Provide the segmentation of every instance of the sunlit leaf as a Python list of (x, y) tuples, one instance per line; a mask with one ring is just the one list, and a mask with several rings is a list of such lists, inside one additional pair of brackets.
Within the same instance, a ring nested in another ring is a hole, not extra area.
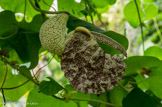
[(153, 46), (149, 48), (144, 52), (145, 57), (146, 56), (153, 56), (159, 58), (161, 61), (162, 59), (162, 48), (155, 46)]
[(142, 0), (145, 2), (152, 2), (156, 0), (154, 0)]
[(58, 0), (58, 9), (59, 11), (64, 10), (62, 11), (67, 11), (72, 14), (76, 16), (78, 16), (78, 12), (84, 9), (84, 2), (81, 2), (79, 3), (74, 0), (69, 0), (67, 3), (67, 0)]
[[(4, 89), (5, 96), (8, 100), (13, 101), (17, 101), (28, 91), (33, 87), (33, 83), (31, 82), (29, 82), (24, 85), (20, 87), (18, 87), (14, 89), (10, 89), (8, 90)], [(8, 65), (8, 71), (6, 80), (3, 87), (1, 88), (12, 88), (20, 85), (26, 82), (28, 79), (20, 74), (13, 74), (14, 72), (18, 72), (15, 70), (12, 72), (11, 68)], [(0, 67), (1, 68), (0, 71), (0, 86), (1, 86), (4, 79), (6, 73), (6, 69), (4, 65)]]
[[(125, 5), (124, 10), (124, 14), (125, 18), (129, 23), (132, 27), (136, 28), (137, 27), (140, 25), (139, 18), (136, 6), (135, 1), (133, 1), (135, 0), (131, 1), (127, 4)], [(144, 15), (143, 10), (142, 10), (140, 1), (138, 0), (137, 3), (139, 10), (141, 20), (143, 21)]]
[(131, 57), (127, 58), (129, 59), (124, 60), (125, 64), (126, 62), (127, 68), (124, 74), (126, 76), (131, 75), (138, 74), (138, 71), (142, 69), (143, 67), (149, 70), (150, 69), (152, 68), (161, 66), (161, 64), (160, 60), (155, 57), (147, 56), (135, 56)]
[(158, 13), (158, 7), (153, 3), (148, 3), (150, 4), (146, 4), (145, 7), (145, 20), (149, 20), (155, 17)]

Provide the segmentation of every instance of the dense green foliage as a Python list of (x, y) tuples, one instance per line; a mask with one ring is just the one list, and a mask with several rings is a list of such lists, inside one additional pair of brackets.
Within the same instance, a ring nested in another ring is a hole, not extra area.
[[(48, 11), (54, 0), (0, 0), (0, 7), (4, 10), (0, 12), (0, 92), (1, 90), (0, 99), (0, 107), (2, 107), (5, 103), (9, 104), (20, 101), (20, 98), (25, 95), (26, 107), (88, 107), (89, 104), (93, 107), (141, 107), (162, 107), (161, 101), (162, 97), (162, 40), (161, 42), (162, 36), (161, 34), (162, 30), (162, 22), (157, 20), (162, 20), (162, 8), (160, 8), (160, 2), (162, 6), (161, 0), (129, 0), (124, 6), (123, 13), (126, 21), (135, 29), (139, 27), (141, 31), (140, 36), (136, 43), (138, 46), (146, 44), (146, 41), (153, 44), (152, 46), (146, 49), (144, 47), (143, 55), (136, 55), (132, 53), (128, 54), (128, 57), (123, 61), (126, 63), (127, 67), (123, 77), (118, 86), (111, 90), (100, 95), (84, 94), (75, 90), (68, 84), (68, 80), (63, 76), (59, 76), (63, 73), (60, 68), (60, 58), (56, 55), (49, 53), (43, 60), (42, 55), (48, 52), (41, 46), (39, 38), (39, 30), (43, 22), (48, 18), (47, 13), (52, 14), (56, 13)], [(86, 27), (89, 30), (105, 34), (119, 43), (127, 50), (129, 45), (127, 36), (110, 30), (106, 31), (101, 28), (96, 27), (95, 25), (99, 20), (102, 24), (102, 14), (108, 12), (111, 7), (116, 4), (118, 0), (96, 0), (82, 0), (79, 3), (74, 0), (58, 0), (58, 12), (67, 11), (71, 14), (68, 21), (67, 26), (69, 32), (80, 26)], [(112, 55), (121, 53), (116, 50), (106, 45), (99, 43), (99, 44), (103, 50)], [(40, 62), (48, 62), (47, 66), (49, 67), (51, 75), (42, 72)], [(51, 61), (51, 55), (55, 59), (55, 63)], [(20, 12), (23, 16), (15, 14)], [(154, 22), (157, 27), (152, 27)], [(36, 70), (35, 74), (33, 74), (33, 70)], [(23, 105), (22, 102), (17, 104)]]

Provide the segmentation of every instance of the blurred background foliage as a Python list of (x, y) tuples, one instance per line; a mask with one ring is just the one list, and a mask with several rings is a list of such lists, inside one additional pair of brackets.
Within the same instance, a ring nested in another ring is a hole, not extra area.
[[(68, 80), (64, 77), (64, 73), (61, 69), (60, 64), (60, 59), (58, 56), (48, 52), (42, 48), (39, 39), (39, 31), (40, 27), (45, 20), (54, 14), (47, 14), (43, 12), (36, 11), (32, 6), (29, 0), (0, 0), (0, 89), (1, 93), (0, 102), (0, 107), (3, 107), (5, 102), (7, 107), (34, 107), (77, 107), (109, 107), (113, 106), (134, 107), (162, 107), (162, 84), (161, 80), (162, 76), (162, 40), (162, 0), (87, 0), (31, 0), (38, 9), (53, 11), (68, 11), (71, 15), (67, 25), (68, 31), (74, 30), (78, 26), (82, 26), (86, 27), (90, 30), (102, 33), (112, 38), (121, 44), (127, 50), (128, 56), (124, 61), (127, 65), (127, 68), (122, 79), (119, 84), (112, 90), (99, 95), (84, 94), (76, 91), (70, 86)], [(119, 52), (108, 46), (101, 44), (99, 45), (108, 53), (113, 55)], [(66, 98), (66, 102), (50, 96), (50, 95), (54, 95), (60, 98)], [(111, 103), (107, 105), (103, 104), (102, 101)], [(83, 101), (73, 99), (87, 99), (87, 100)], [(41, 80), (40, 85), (36, 83)], [(71, 98), (71, 100), (67, 101)], [(96, 100), (98, 101), (91, 101)]]

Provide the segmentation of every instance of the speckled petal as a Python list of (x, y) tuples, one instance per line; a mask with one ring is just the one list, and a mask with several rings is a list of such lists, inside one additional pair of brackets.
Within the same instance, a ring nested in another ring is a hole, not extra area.
[(65, 47), (64, 53), (62, 54), (61, 67), (64, 72), (65, 72), (65, 76), (69, 79), (69, 81), (73, 88), (84, 93), (95, 94), (100, 94), (106, 91), (113, 89), (113, 87), (117, 85), (122, 77), (126, 67), (125, 63), (124, 63), (122, 58), (118, 55), (111, 56), (111, 55), (106, 53), (101, 49), (96, 40), (94, 36), (90, 39), (88, 39), (89, 35), (84, 34), (86, 33), (75, 32), (74, 35)]

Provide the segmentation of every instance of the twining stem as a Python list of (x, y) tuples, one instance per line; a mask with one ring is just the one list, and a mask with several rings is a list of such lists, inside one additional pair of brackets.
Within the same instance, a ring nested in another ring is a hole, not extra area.
[(39, 73), (41, 69), (48, 65), (52, 60), (54, 58), (54, 54), (53, 57), (49, 60), (51, 61), (47, 61), (49, 62), (40, 68), (39, 69), (34, 76), (35, 76)]
[(138, 5), (136, 0), (134, 0), (135, 2), (136, 7), (138, 15), (138, 20), (139, 18), (141, 32), (142, 38), (143, 51), (143, 55), (144, 53), (145, 48), (144, 43), (144, 39), (143, 30), (141, 18)]
[(33, 8), (37, 11), (49, 14), (56, 14), (65, 13), (70, 14), (66, 11), (55, 11), (57, 12), (52, 11), (48, 11), (40, 9), (33, 4), (32, 0), (29, 0), (30, 3)]

